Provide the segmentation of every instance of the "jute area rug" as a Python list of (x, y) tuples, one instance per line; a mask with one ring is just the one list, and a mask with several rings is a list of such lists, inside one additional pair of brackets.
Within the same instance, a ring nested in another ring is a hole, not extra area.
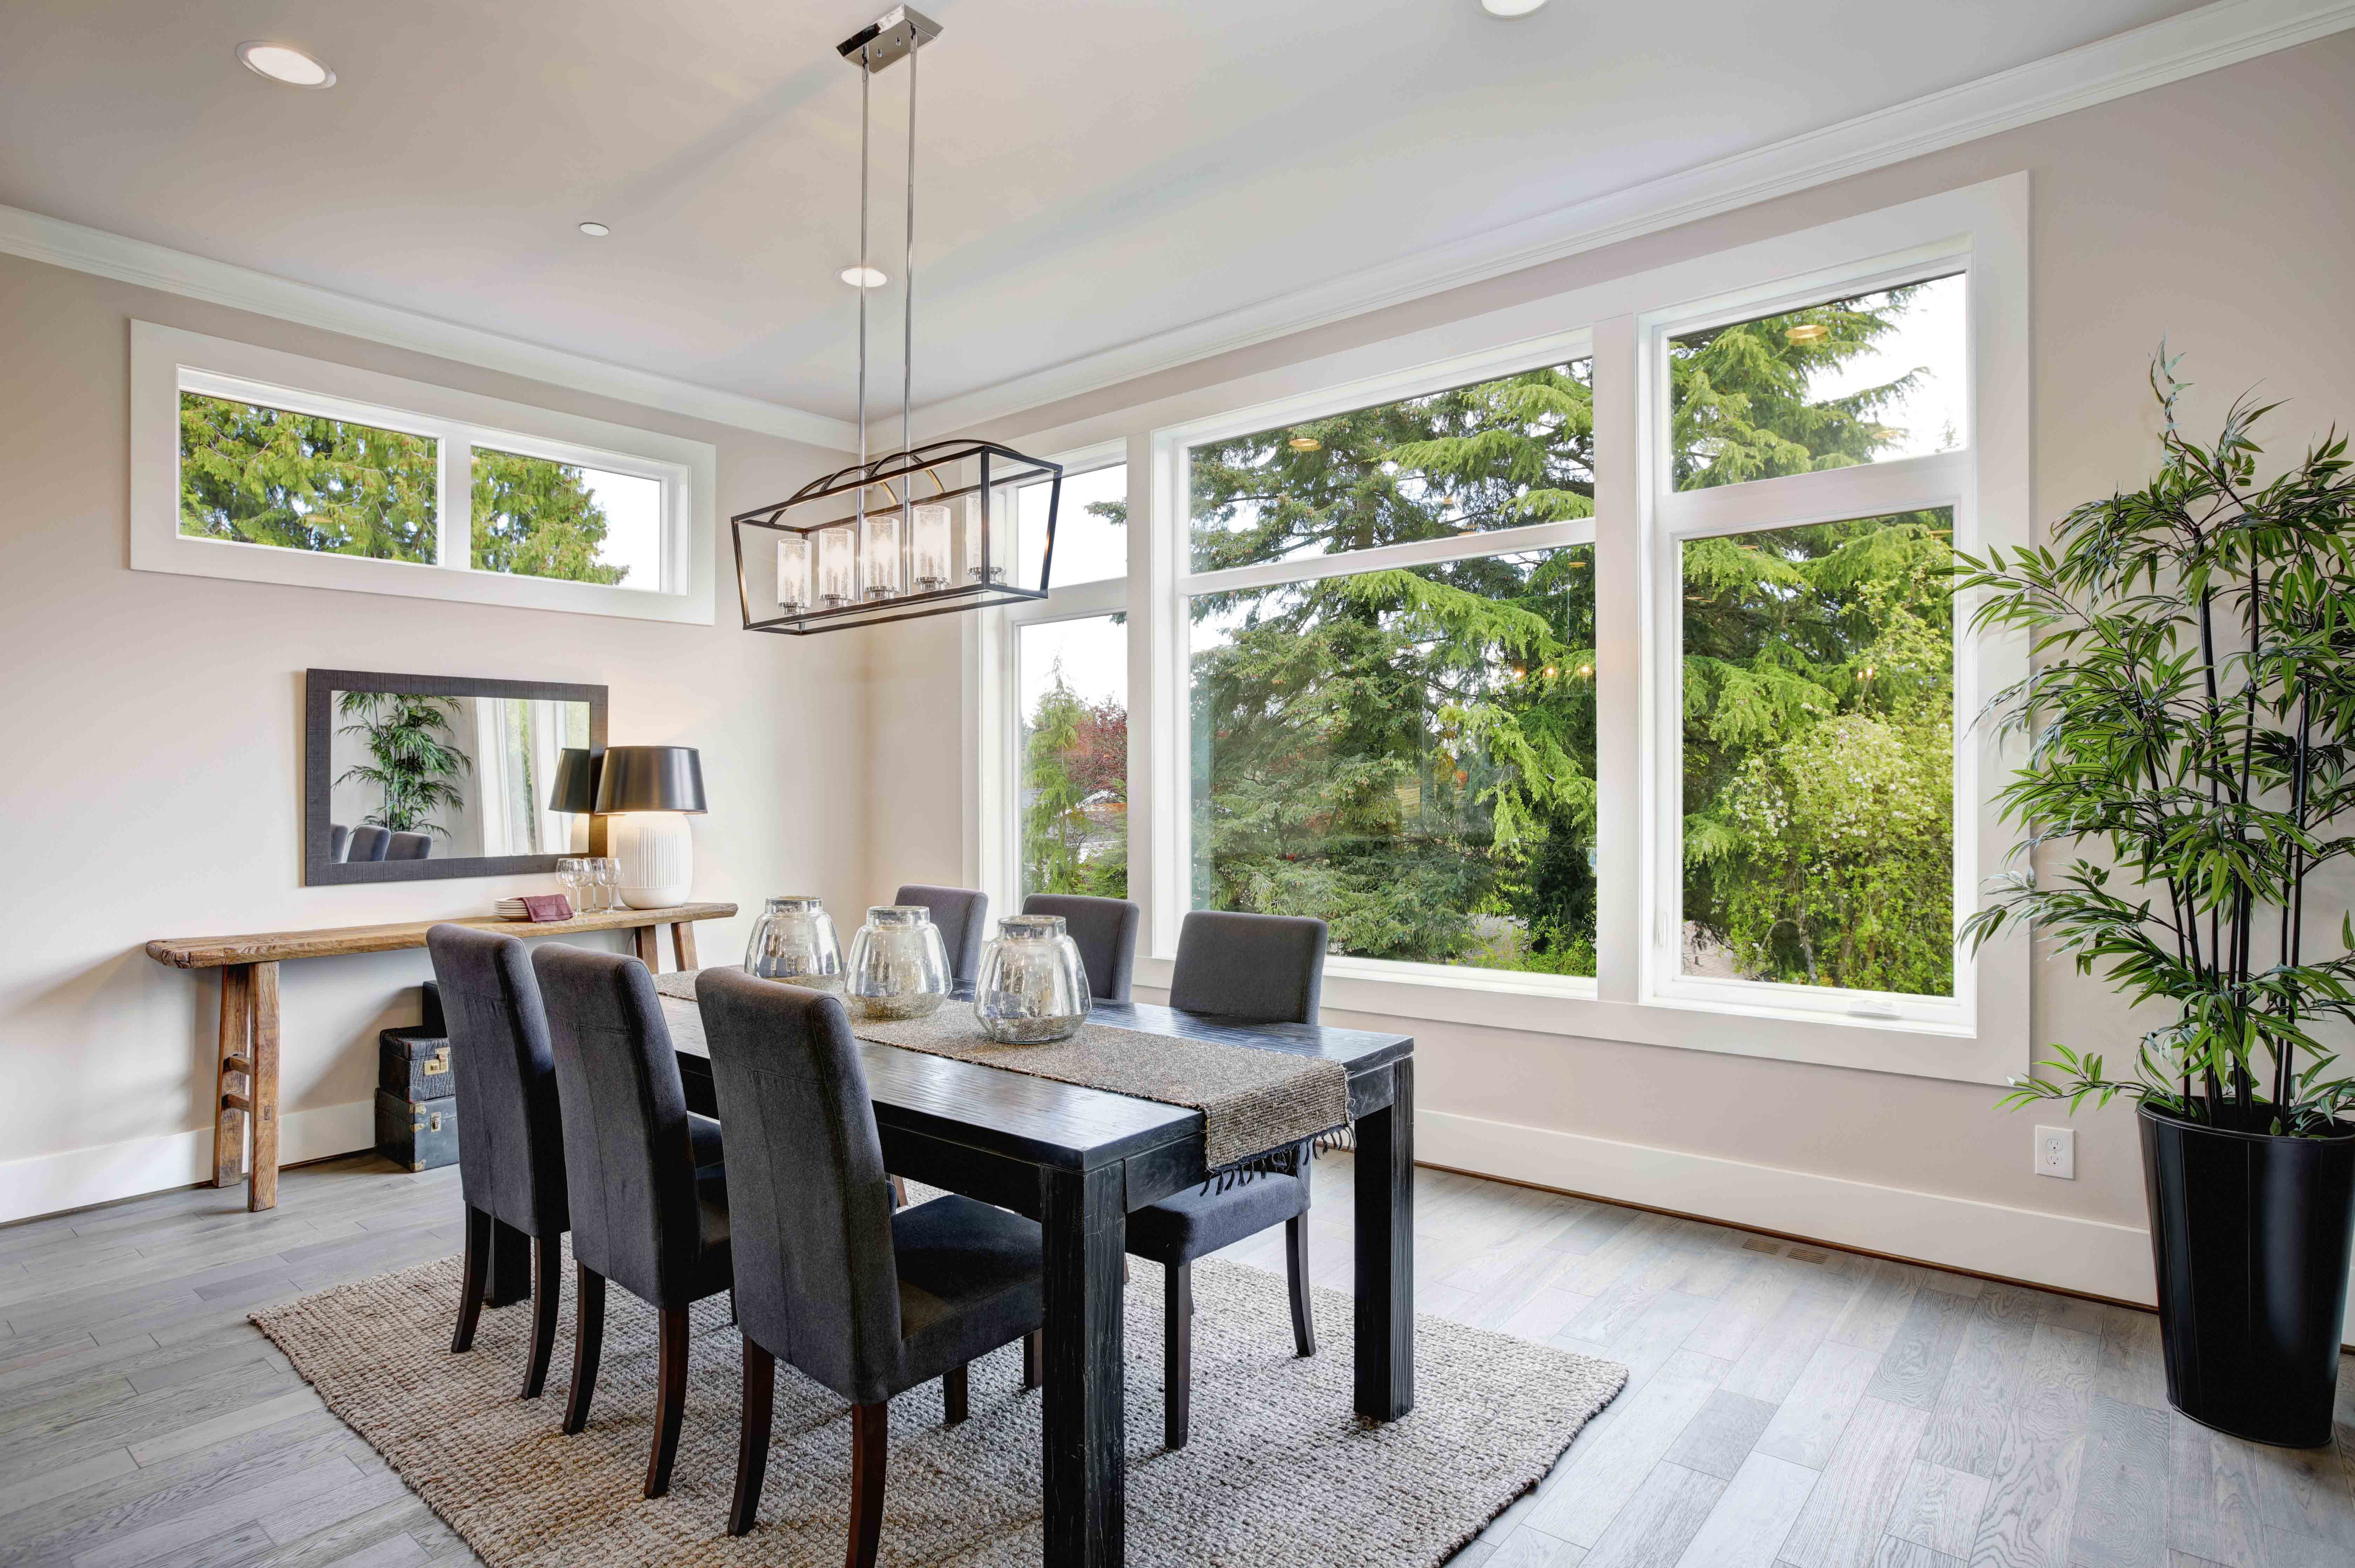
[[(651, 1435), (655, 1353), (654, 1312), (623, 1290), (610, 1293), (602, 1363), (589, 1429), (570, 1438), (558, 1432), (568, 1379), (573, 1297), (568, 1284), (548, 1393), (531, 1403), (517, 1399), (528, 1323), (524, 1305), (485, 1313), (472, 1352), (447, 1352), (460, 1287), (455, 1257), (313, 1295), (256, 1314), (254, 1320), (327, 1402), (492, 1568), (614, 1568), (677, 1564), (839, 1564), (845, 1549), (850, 1446), (848, 1405), (780, 1363), (771, 1461), (757, 1530), (741, 1540), (724, 1534), (740, 1413), (741, 1346), (721, 1295), (694, 1309), (690, 1386), (672, 1491), (660, 1500), (640, 1496)], [(1127, 1559), (1132, 1564), (1302, 1568), (1440, 1564), (1544, 1472), (1626, 1377), (1624, 1367), (1428, 1316), (1417, 1320), (1417, 1408), (1401, 1421), (1375, 1426), (1351, 1413), (1351, 1300), (1339, 1291), (1316, 1293), (1317, 1356), (1295, 1359), (1283, 1278), (1215, 1258), (1197, 1264), (1192, 1442), (1175, 1453), (1161, 1444), (1161, 1280), (1156, 1265), (1134, 1260), (1127, 1307)], [(893, 1401), (880, 1563), (1030, 1568), (1041, 1561), (1039, 1394), (1019, 1392), (1019, 1348), (1010, 1346), (973, 1365), (969, 1420), (945, 1428), (937, 1381)]]

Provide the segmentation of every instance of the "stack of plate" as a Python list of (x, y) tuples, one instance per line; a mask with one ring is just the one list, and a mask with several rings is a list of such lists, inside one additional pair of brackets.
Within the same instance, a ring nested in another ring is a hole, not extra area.
[(529, 917), (523, 900), (519, 897), (499, 899), (495, 905), (495, 912), (500, 919), (514, 920), (525, 920)]

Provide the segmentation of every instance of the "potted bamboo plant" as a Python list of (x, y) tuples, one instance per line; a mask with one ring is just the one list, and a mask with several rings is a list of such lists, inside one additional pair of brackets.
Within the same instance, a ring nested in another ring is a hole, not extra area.
[(1973, 947), (2017, 922), (2137, 1003), (2165, 1009), (2120, 1072), (2096, 1049), (2057, 1046), (2005, 1103), (2137, 1099), (2169, 1400), (2196, 1421), (2254, 1441), (2297, 1447), (2328, 1444), (2355, 1213), (2355, 1083), (2336, 1066), (2331, 1041), (2355, 1024), (2355, 937), (2343, 894), (2355, 843), (2355, 484), (2336, 431), (2287, 474), (2260, 484), (2254, 426), (2274, 406), (2237, 400), (2211, 444), (2188, 440), (2176, 421), (2185, 385), (2162, 348), (2149, 378), (2164, 413), (2161, 464), (2147, 486), (2078, 507), (2056, 526), (2049, 547), (1960, 560), (1963, 587), (1982, 593), (1972, 624), (2033, 638), (2033, 673), (1992, 699), (1989, 716), (2025, 730), (2030, 757), (1998, 795), (2005, 818), (2022, 833), (2015, 864), (1963, 930)]

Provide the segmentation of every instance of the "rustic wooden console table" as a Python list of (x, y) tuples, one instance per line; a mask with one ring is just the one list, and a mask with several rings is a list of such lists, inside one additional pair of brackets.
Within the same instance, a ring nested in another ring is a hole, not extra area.
[[(264, 933), (150, 941), (145, 950), (155, 960), (178, 968), (221, 968), (213, 1186), (223, 1188), (250, 1178), (248, 1208), (255, 1211), (275, 1207), (278, 1172), (279, 962), (422, 948), (431, 927), (444, 922), (428, 921)], [(633, 931), (637, 956), (651, 968), (659, 968), (657, 927), (670, 925), (676, 961), (684, 970), (698, 967), (692, 923), (735, 915), (733, 903), (709, 902), (649, 910), (618, 909), (544, 923), (485, 917), (460, 918), (447, 923), (534, 938), (624, 929)], [(252, 1130), (250, 1163), (246, 1151), (248, 1119)]]

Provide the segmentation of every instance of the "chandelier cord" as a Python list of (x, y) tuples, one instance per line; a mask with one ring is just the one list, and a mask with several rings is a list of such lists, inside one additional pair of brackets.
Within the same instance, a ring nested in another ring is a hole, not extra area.
[[(910, 80), (906, 196), (906, 225), (903, 266), (903, 352), (902, 451), (911, 454), (912, 451), (911, 422), (912, 376), (913, 230), (915, 215), (916, 123), (917, 73), (921, 52), (921, 38), (913, 38), (909, 51)], [(902, 499), (902, 540), (911, 538), (913, 485), (912, 481)]]
[[(868, 362), (868, 300), (869, 274), (869, 109), (872, 67), (868, 49), (860, 49), (861, 80), (861, 138), (858, 356), (858, 415), (860, 467), (864, 470), (868, 461), (866, 409)], [(859, 511), (865, 512), (864, 488), (859, 493)]]

